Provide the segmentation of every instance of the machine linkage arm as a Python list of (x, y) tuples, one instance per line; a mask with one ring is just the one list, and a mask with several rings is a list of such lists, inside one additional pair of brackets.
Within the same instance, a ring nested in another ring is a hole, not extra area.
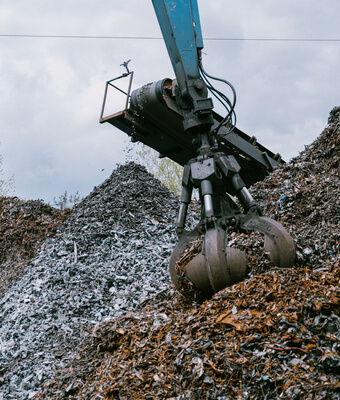
[(176, 76), (177, 84), (175, 88), (175, 94), (176, 100), (183, 114), (183, 122), (184, 130), (196, 131), (199, 130), (209, 131), (214, 122), (212, 113), (213, 103), (211, 99), (207, 97), (207, 87), (201, 77), (199, 68), (203, 43), (197, 0), (152, 0), (156, 14), (174, 71)]

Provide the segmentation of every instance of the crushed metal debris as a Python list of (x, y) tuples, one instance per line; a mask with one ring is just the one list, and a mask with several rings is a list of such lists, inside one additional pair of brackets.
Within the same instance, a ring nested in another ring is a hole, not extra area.
[[(47, 399), (51, 393), (56, 398), (69, 397), (75, 399), (97, 398), (114, 399), (232, 399), (319, 399), (340, 398), (339, 376), (340, 372), (340, 321), (339, 212), (339, 168), (340, 107), (331, 111), (328, 125), (319, 138), (294, 160), (274, 172), (268, 179), (254, 187), (253, 191), (267, 214), (282, 221), (294, 235), (298, 250), (297, 268), (281, 271), (272, 270), (258, 274), (257, 253), (250, 250), (254, 244), (259, 251), (261, 239), (247, 235), (241, 241), (254, 267), (248, 279), (222, 291), (201, 305), (189, 302), (174, 294), (163, 302), (146, 304), (139, 313), (128, 314), (97, 327), (71, 364), (51, 381), (45, 384), (42, 396)], [(187, 257), (196, 250), (194, 244), (183, 257)], [(236, 244), (240, 246), (240, 238), (231, 238)], [(74, 370), (79, 375), (75, 379)]]
[(174, 228), (175, 212), (169, 201), (177, 207), (177, 200), (139, 166), (132, 164), (120, 167), (106, 182), (96, 188), (74, 211), (55, 238), (49, 238), (43, 244), (36, 258), (30, 262), (23, 277), (14, 283), (0, 300), (0, 398), (11, 399), (166, 399), (171, 400), (194, 399), (238, 400), (263, 399), (323, 400), (340, 399), (340, 259), (339, 255), (340, 229), (339, 208), (340, 106), (331, 111), (327, 127), (316, 140), (295, 158), (252, 187), (252, 194), (267, 215), (280, 221), (294, 238), (298, 254), (295, 267), (289, 270), (275, 270), (258, 251), (262, 246), (261, 234), (229, 237), (229, 244), (244, 249), (251, 265), (251, 271), (247, 279), (218, 293), (210, 300), (200, 303), (185, 298), (170, 288), (167, 269), (168, 258), (175, 243)]
[(55, 235), (59, 226), (67, 219), (72, 210), (60, 211), (38, 200), (24, 201), (16, 197), (0, 197), (0, 274), (1, 278), (0, 283), (0, 296), (2, 295), (10, 283), (19, 277), (23, 269), (27, 263), (36, 253), (42, 241), (51, 236)]
[(0, 299), (0, 396), (8, 400), (30, 399), (37, 394), (42, 383), (52, 377), (57, 370), (63, 368), (73, 357), (78, 346), (89, 333), (88, 329), (104, 321), (134, 310), (147, 298), (169, 291), (168, 259), (176, 242), (174, 224), (178, 199), (142, 167), (131, 162), (116, 169), (109, 177), (78, 205), (56, 234), (43, 242), (35, 258), (28, 263), (20, 278), (11, 285)]
[(149, 303), (138, 313), (128, 314), (97, 327), (67, 369), (58, 373), (54, 380), (46, 383), (43, 399), (53, 394), (53, 398), (90, 399), (99, 394), (106, 399), (232, 399), (282, 398), (287, 399), (335, 399), (340, 390), (339, 376), (340, 372), (339, 342), (340, 338), (340, 268), (338, 263), (326, 272), (316, 272), (306, 269), (267, 272), (225, 289), (200, 306), (187, 303), (175, 295), (165, 301), (155, 304)]
[(338, 256), (340, 237), (340, 202), (339, 198), (340, 140), (340, 107), (335, 107), (331, 112), (328, 120), (328, 124), (319, 137), (295, 158), (281, 168), (275, 171), (265, 180), (253, 186), (252, 193), (257, 202), (261, 205), (264, 214), (282, 223), (294, 239), (297, 250), (297, 265), (312, 268), (319, 268), (328, 264), (330, 258)]

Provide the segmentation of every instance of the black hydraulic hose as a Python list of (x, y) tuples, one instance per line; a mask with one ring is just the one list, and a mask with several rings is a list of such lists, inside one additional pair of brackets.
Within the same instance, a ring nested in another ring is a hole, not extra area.
[[(217, 100), (225, 107), (228, 112), (227, 116), (219, 123), (218, 127), (213, 131), (216, 136), (221, 127), (230, 119), (232, 127), (231, 132), (236, 124), (236, 115), (235, 111), (236, 101), (237, 97), (235, 88), (229, 81), (219, 78), (213, 76), (209, 74), (204, 70), (201, 57), (199, 57), (199, 67), (202, 75), (202, 79), (206, 82), (208, 88)], [(209, 82), (208, 77), (215, 80), (225, 83), (231, 90), (233, 94), (233, 102), (230, 101), (227, 96), (218, 90)], [(233, 125), (232, 120), (233, 115), (235, 121)]]

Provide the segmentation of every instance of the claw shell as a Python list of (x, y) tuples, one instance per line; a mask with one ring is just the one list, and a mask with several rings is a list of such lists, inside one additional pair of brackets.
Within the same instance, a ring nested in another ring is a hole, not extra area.
[(227, 236), (225, 231), (219, 228), (208, 229), (204, 237), (200, 236), (197, 230), (185, 233), (181, 238), (173, 252), (170, 261), (170, 272), (171, 278), (177, 289), (183, 292), (190, 289), (197, 290), (206, 298), (226, 287), (243, 280), (247, 274), (247, 265), (245, 253), (237, 249), (227, 246)]

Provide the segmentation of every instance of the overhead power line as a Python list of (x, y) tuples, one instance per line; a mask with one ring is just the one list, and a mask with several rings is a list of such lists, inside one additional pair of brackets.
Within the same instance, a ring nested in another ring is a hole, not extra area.
[[(126, 40), (164, 40), (160, 37), (134, 36), (101, 36), (79, 35), (51, 35), (29, 34), (0, 34), (0, 37), (21, 38), (36, 38), (69, 39), (103, 39)], [(274, 42), (340, 42), (340, 39), (304, 38), (228, 38), (208, 37), (203, 39), (206, 41), (251, 41)]]
[(259, 41), (278, 42), (340, 42), (340, 39), (323, 39), (303, 38), (205, 38), (205, 40), (218, 41)]

